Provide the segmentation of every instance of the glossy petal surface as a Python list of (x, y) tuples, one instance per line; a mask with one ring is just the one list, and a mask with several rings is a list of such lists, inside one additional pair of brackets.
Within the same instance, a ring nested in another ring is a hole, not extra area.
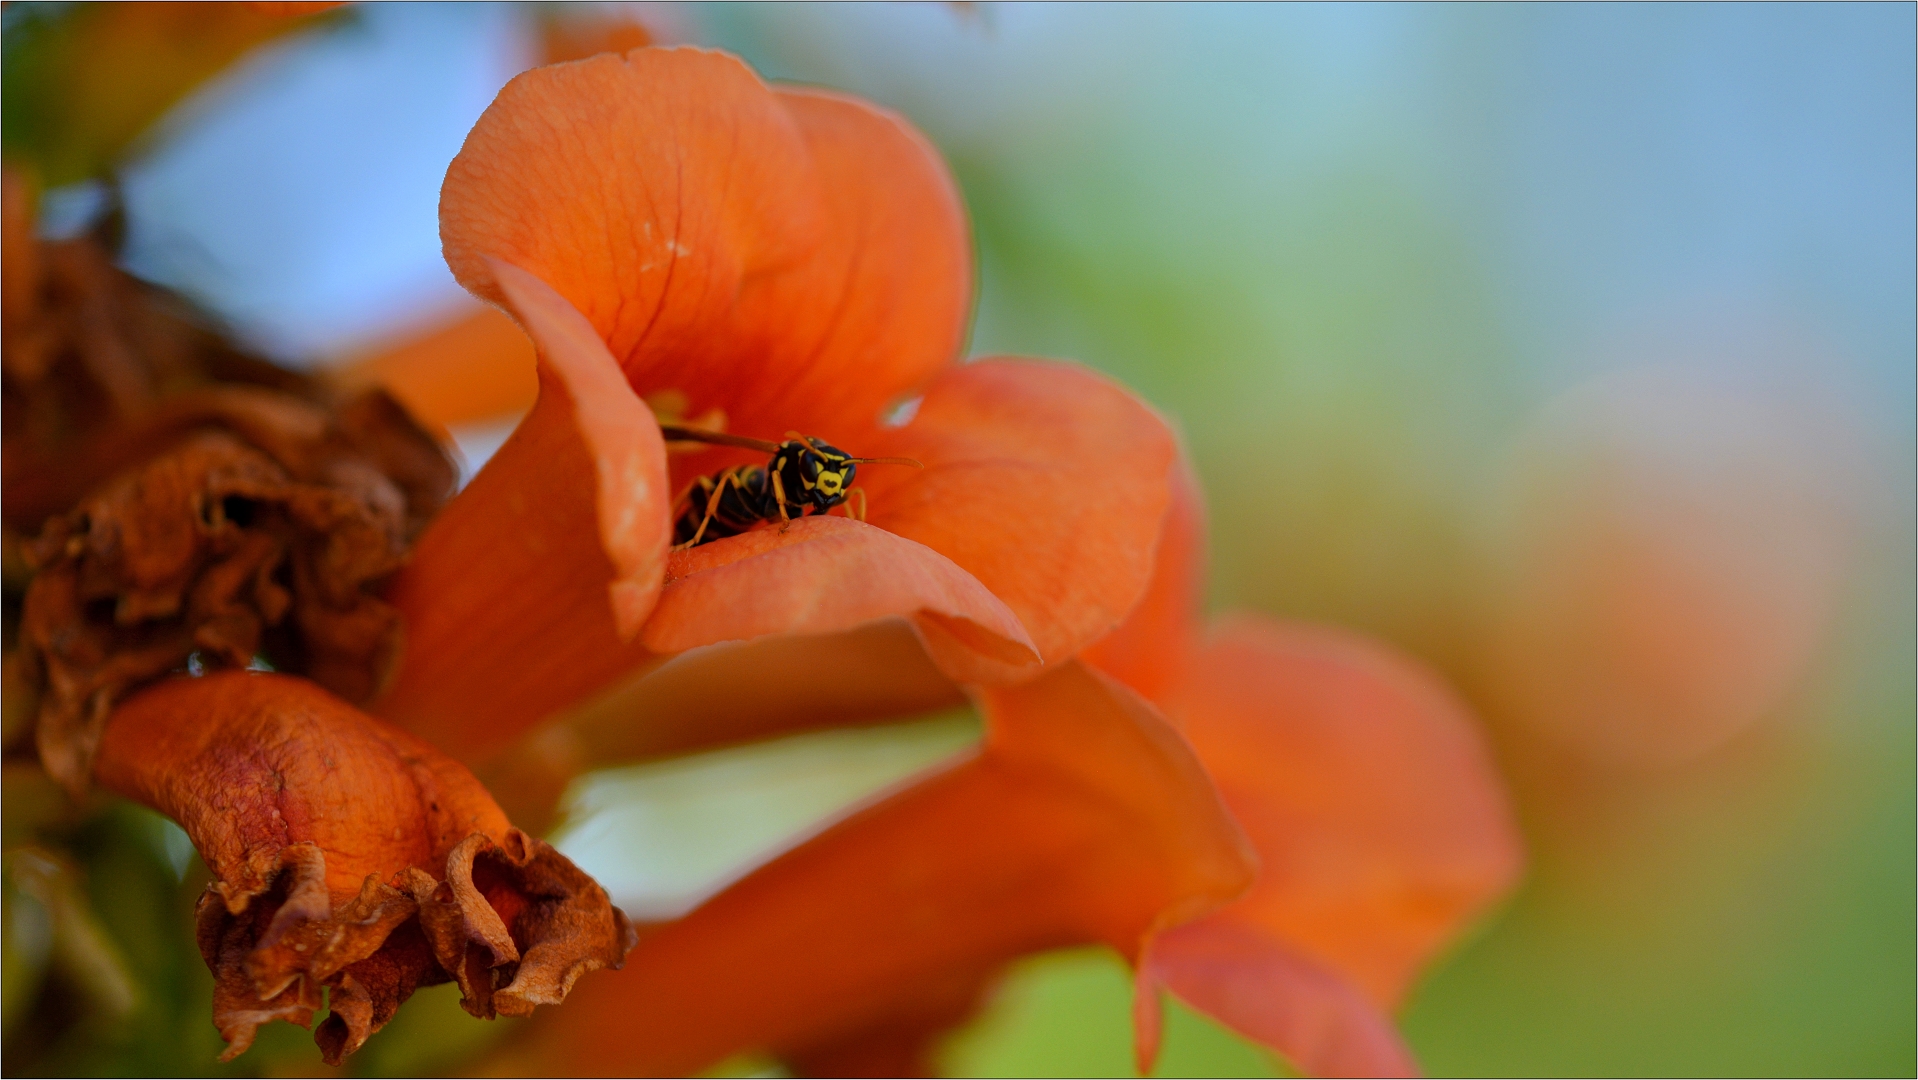
[(675, 653), (703, 645), (781, 633), (834, 633), (892, 616), (907, 615), (929, 623), (1008, 664), (1031, 663), (1035, 655), (1025, 632), (1007, 606), (972, 577), (935, 550), (862, 522), (831, 515), (799, 519), (781, 527), (760, 529), (716, 543), (674, 553), (668, 567), (672, 578), (642, 636), (647, 646), (661, 653)]

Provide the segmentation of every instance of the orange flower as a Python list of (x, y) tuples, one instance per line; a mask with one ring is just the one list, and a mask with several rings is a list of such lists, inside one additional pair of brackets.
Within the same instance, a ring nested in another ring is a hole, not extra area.
[[(372, 594), (405, 558), (407, 545), (450, 488), (452, 472), (440, 449), (383, 393), (338, 401), (295, 376), (250, 359), (169, 312), (165, 300), (116, 271), (87, 239), (46, 245), (32, 239), (29, 203), (7, 173), (4, 365), (8, 425), (6, 506), (9, 591), (24, 583), (6, 661), (9, 750), (19, 743), (18, 712), (32, 712), (40, 766), (78, 796), (92, 779), (179, 820), (214, 875), (198, 909), (199, 945), (215, 977), (214, 1019), (233, 1057), (273, 1018), (309, 1024), (326, 986), (331, 1014), (315, 1034), (329, 1062), (355, 1050), (420, 985), (457, 979), (475, 1015), (522, 1014), (562, 999), (580, 974), (622, 961), (633, 933), (601, 889), (556, 851), (516, 830), (464, 766), (330, 695), (371, 696), (404, 640), (399, 614)], [(263, 651), (307, 678), (230, 671), (183, 679), (169, 673), (254, 666)], [(124, 1008), (126, 994), (100, 994), (102, 1006)]]
[(770, 1051), (804, 1074), (920, 1074), (936, 1037), (969, 1015), (1006, 961), (1041, 948), (1108, 943), (1138, 968), (1136, 1015), (1142, 1072), (1156, 1055), (1161, 987), (1317, 1075), (1401, 1075), (1416, 1069), (1387, 1016), (1424, 965), (1515, 881), (1520, 845), (1485, 750), (1461, 706), (1429, 675), (1379, 645), (1333, 631), (1239, 616), (1197, 634), (1202, 532), (1196, 488), (1182, 476), (1162, 533), (1154, 582), (1123, 626), (1084, 655), (1023, 686), (978, 692), (989, 735), (978, 754), (845, 820), (642, 940), (627, 970), (586, 987), (490, 1067), (599, 1075), (688, 1073), (743, 1051)]
[[(970, 307), (969, 237), (953, 186), (936, 154), (898, 118), (837, 94), (767, 87), (734, 58), (697, 49), (644, 49), (531, 71), (512, 81), (481, 119), (449, 171), (440, 209), (447, 259), (462, 283), (514, 314), (540, 351), (540, 399), (519, 429), (422, 539), (389, 596), (408, 619), (408, 652), (378, 712), (478, 763), (496, 755), (534, 725), (680, 653), (717, 643), (800, 633), (815, 642), (816, 678), (833, 678), (843, 636), (888, 620), (909, 625), (950, 691), (951, 682), (1001, 684), (1030, 678), (1107, 634), (1145, 586), (1175, 447), (1164, 422), (1125, 390), (1075, 365), (1001, 358), (953, 367)], [(771, 439), (797, 429), (863, 456), (912, 456), (926, 467), (870, 466), (859, 474), (868, 518), (817, 516), (668, 554), (671, 497), (695, 477), (753, 457), (725, 447), (667, 455), (654, 411), (723, 422), (728, 431)], [(910, 399), (917, 412), (897, 427), (883, 421), (888, 409)], [(836, 708), (856, 710), (857, 686), (830, 693)]]
[[(687, 1072), (755, 1047), (815, 1071), (903, 1071), (921, 1066), (930, 1038), (967, 1015), (1006, 961), (1039, 949), (1101, 941), (1136, 965), (1141, 1061), (1153, 1056), (1160, 986), (1316, 1071), (1398, 1072), (1411, 1066), (1384, 1014), (1435, 950), (1512, 880), (1518, 851), (1488, 764), (1459, 708), (1427, 678), (1372, 645), (1244, 621), (1199, 635), (1199, 502), (1166, 423), (1126, 390), (1073, 364), (1002, 358), (955, 365), (970, 305), (969, 242), (957, 195), (937, 155), (899, 119), (841, 95), (767, 87), (733, 57), (696, 50), (643, 49), (527, 72), (500, 93), (449, 170), (440, 212), (447, 259), (464, 285), (509, 312), (537, 349), (538, 399), (512, 438), (427, 529), (384, 594), (405, 625), (392, 685), (369, 707), (470, 764), (495, 760), (551, 718), (569, 717), (577, 765), (879, 716), (905, 703), (971, 694), (988, 724), (980, 751), (834, 826), (645, 940), (626, 974), (583, 984), (570, 1009), (543, 1017), (507, 1065), (536, 1071)], [(266, 1018), (308, 1019), (322, 984), (339, 1004), (319, 1037), (331, 1060), (355, 1047), (417, 984), (457, 977), (473, 1012), (528, 1012), (631, 944), (595, 884), (518, 831), (465, 769), (298, 680), (232, 673), (155, 685), (116, 710), (99, 745), (98, 777), (182, 820), (218, 878), (202, 907), (201, 940), (222, 987), (216, 1015), (237, 1049)], [(673, 495), (697, 477), (751, 458), (728, 447), (668, 447), (659, 419), (770, 439), (794, 428), (862, 455), (923, 462), (861, 471), (866, 517), (808, 516), (681, 550), (671, 548)]]
[(1019, 688), (981, 694), (988, 739), (976, 754), (847, 820), (757, 871), (682, 919), (646, 935), (621, 977), (582, 986), (557, 1022), (543, 1024), (489, 1068), (501, 1075), (530, 1071), (575, 1075), (686, 1075), (746, 1050), (768, 1049), (806, 1072), (917, 1075), (929, 1040), (971, 1013), (987, 984), (1008, 959), (1043, 949), (1101, 941), (1133, 957), (1153, 930), (1183, 922), (1245, 890), (1255, 860), (1191, 751), (1151, 705), (1108, 677), (1074, 660)]
[[(1207, 639), (1196, 630), (1200, 509), (1164, 423), (1122, 389), (1071, 365), (1006, 359), (949, 367), (967, 312), (965, 224), (939, 160), (898, 120), (840, 96), (767, 88), (729, 56), (654, 48), (533, 71), (511, 83), (469, 136), (442, 193), (442, 235), (456, 276), (515, 316), (539, 350), (541, 397), (516, 434), (427, 534), (390, 597), (408, 617), (410, 653), (379, 711), (481, 762), (576, 702), (697, 647), (748, 641), (643, 679), (574, 727), (588, 762), (870, 717), (876, 703), (971, 686), (989, 729), (980, 754), (843, 822), (643, 941), (628, 972), (585, 987), (506, 1066), (560, 1071), (685, 1072), (755, 1047), (822, 1070), (912, 1067), (931, 1036), (966, 1015), (1004, 962), (1038, 948), (1105, 941), (1138, 964), (1141, 1059), (1153, 1056), (1160, 985), (1317, 1072), (1405, 1072), (1411, 1064), (1384, 1014), (1434, 951), (1513, 880), (1519, 851), (1492, 772), (1461, 710), (1432, 680), (1377, 647), (1309, 630), (1232, 622)], [(797, 428), (863, 455), (913, 456), (924, 471), (867, 469), (868, 521), (814, 516), (669, 553), (669, 492), (746, 455), (721, 448), (668, 456), (653, 411), (767, 438)], [(907, 624), (930, 665), (875, 690), (847, 680), (892, 625)], [(709, 725), (630, 705), (743, 694), (755, 703)], [(916, 394), (916, 412), (897, 428), (881, 420), (888, 406)], [(787, 680), (745, 688), (775, 655)]]
[(315, 1034), (329, 1064), (355, 1051), (418, 986), (457, 979), (470, 1013), (528, 1015), (535, 1005), (560, 1002), (581, 973), (619, 964), (634, 942), (631, 928), (600, 887), (549, 846), (512, 828), (491, 798), (464, 768), (418, 740), (372, 720), (307, 681), (277, 675), (226, 672), (164, 681), (136, 695), (113, 713), (99, 748), (94, 774), (104, 786), (154, 807), (181, 823), (214, 876), (198, 906), (198, 943), (215, 977), (214, 1022), (230, 1044), (223, 1061), (247, 1050), (259, 1025), (278, 1018), (309, 1026), (326, 985), (331, 1013)]

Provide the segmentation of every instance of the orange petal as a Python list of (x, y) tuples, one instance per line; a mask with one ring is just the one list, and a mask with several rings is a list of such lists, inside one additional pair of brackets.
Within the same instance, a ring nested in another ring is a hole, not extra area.
[(171, 816), (186, 830), (214, 877), (197, 910), (200, 945), (216, 977), (215, 1022), (230, 1043), (227, 1059), (247, 1049), (259, 1024), (275, 1018), (310, 1024), (323, 985), (331, 988), (332, 1015), (315, 1035), (330, 1063), (353, 1051), (419, 986), (455, 978), (475, 1015), (530, 1014), (534, 1005), (559, 1001), (581, 973), (622, 962), (632, 931), (600, 887), (549, 846), (514, 829), (470, 772), (426, 744), (366, 716), (303, 679), (232, 671), (162, 682), (128, 700), (113, 714), (100, 745), (95, 774), (102, 784)]
[(1350, 983), (1270, 937), (1234, 921), (1214, 915), (1155, 936), (1138, 971), (1140, 1014), (1135, 1024), (1140, 1040), (1140, 1072), (1148, 1072), (1157, 1045), (1159, 986), (1169, 986), (1190, 1005), (1263, 1044), (1280, 1049), (1308, 1076), (1393, 1077), (1418, 1075), (1417, 1065), (1384, 1012)]
[[(1062, 661), (1109, 634), (1144, 596), (1167, 503), (1176, 441), (1164, 421), (1124, 388), (1075, 364), (1048, 361), (996, 359), (950, 369), (929, 387), (913, 421), (903, 429), (878, 429), (855, 453), (912, 456), (926, 465), (923, 470), (881, 465), (865, 466), (857, 478), (868, 494), (872, 524), (941, 552), (1011, 607), (1047, 664)], [(959, 681), (1004, 683), (1032, 675), (991, 658), (936, 649), (933, 656)]]
[(982, 752), (862, 811), (759, 870), (686, 917), (646, 937), (623, 975), (583, 985), (565, 1010), (551, 1012), (500, 1068), (597, 1075), (688, 1074), (738, 1052), (759, 1049), (801, 1057), (897, 1020), (911, 1023), (951, 995), (926, 995), (928, 988), (968, 986), (1021, 953), (1064, 945), (1102, 941), (1132, 956), (1152, 929), (1196, 915), (1239, 892), (1250, 878), (1250, 855), (1189, 748), (1149, 704), (1108, 678), (1070, 662), (1021, 688), (985, 694), (989, 736)]
[(808, 91), (771, 91), (739, 60), (721, 53), (682, 49), (647, 49), (533, 70), (511, 81), (469, 134), (442, 190), (441, 225), (446, 258), (461, 283), (495, 301), (502, 295), (485, 260), (498, 257), (544, 278), (588, 317), (641, 394), (678, 390), (694, 415), (723, 408), (737, 432), (831, 431), (869, 424), (898, 395), (928, 378), (957, 354), (970, 304), (970, 242), (954, 186), (935, 152), (903, 120), (847, 97)]
[(1182, 680), (1198, 637), (1205, 587), (1206, 526), (1202, 492), (1189, 460), (1182, 453), (1171, 473), (1171, 497), (1154, 553), (1152, 576), (1143, 594), (1119, 627), (1081, 654), (1086, 662), (1123, 682), (1150, 700), (1162, 703)]
[(964, 694), (931, 663), (906, 619), (890, 619), (831, 634), (781, 634), (691, 651), (568, 718), (582, 765), (624, 762), (770, 737), (795, 731), (880, 723), (964, 703)]
[[(1425, 964), (1516, 882), (1523, 850), (1488, 750), (1464, 706), (1429, 672), (1378, 644), (1338, 631), (1242, 616), (1222, 622), (1199, 651), (1173, 706), (1229, 806), (1258, 849), (1263, 867), (1257, 884), (1246, 895), (1169, 942), (1163, 978), (1178, 995), (1200, 1008), (1237, 1001), (1238, 985), (1270, 986), (1273, 1015), (1260, 1022), (1237, 1006), (1213, 1014), (1256, 1039), (1290, 1031), (1308, 1039), (1305, 1045), (1273, 1044), (1307, 1068), (1334, 1068), (1311, 1061), (1370, 1061), (1381, 1049), (1363, 1021), (1324, 979), (1351, 985), (1380, 1009), (1395, 1007)], [(1242, 942), (1249, 935), (1264, 938), (1271, 948), (1247, 952), (1243, 970), (1227, 971), (1221, 941)], [(1322, 1041), (1337, 1030), (1362, 1041), (1342, 1049)], [(1313, 1002), (1277, 995), (1283, 986), (1289, 994), (1332, 995)], [(1285, 1015), (1320, 1018), (1300, 1027)]]
[(438, 427), (524, 412), (532, 406), (539, 393), (535, 350), (525, 333), (502, 311), (475, 303), (471, 312), (343, 360), (331, 378), (349, 390), (371, 385), (384, 386), (418, 421)]
[(388, 595), (406, 618), (407, 642), (393, 686), (374, 710), (470, 761), (481, 760), (551, 714), (656, 659), (632, 638), (651, 611), (662, 582), (670, 525), (663, 442), (650, 412), (629, 389), (589, 324), (558, 295), (525, 271), (496, 262), (489, 271), (510, 308), (540, 350), (540, 399), (509, 440), (424, 534)]
[(923, 634), (942, 643), (952, 641), (1009, 666), (1034, 663), (1037, 654), (1021, 624), (1004, 603), (953, 562), (932, 549), (860, 521), (833, 516), (814, 516), (673, 553), (669, 566), (670, 580), (641, 636), (646, 646), (660, 653), (674, 653), (717, 642), (784, 633), (832, 634), (892, 616), (909, 616)]
[(964, 704), (964, 693), (932, 663), (910, 623), (903, 618), (867, 623), (839, 633), (774, 635), (691, 650), (567, 714), (562, 722), (541, 727), (475, 768), (516, 821), (537, 832), (552, 823), (569, 784), (585, 770), (818, 729), (880, 724)]

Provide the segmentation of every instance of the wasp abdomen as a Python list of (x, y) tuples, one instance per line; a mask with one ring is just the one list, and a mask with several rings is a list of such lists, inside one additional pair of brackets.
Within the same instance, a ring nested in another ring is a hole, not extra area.
[(713, 475), (698, 477), (685, 493), (680, 511), (675, 521), (675, 544), (688, 544), (697, 537), (703, 542), (744, 532), (759, 522), (779, 515), (768, 472), (759, 466), (739, 466)]

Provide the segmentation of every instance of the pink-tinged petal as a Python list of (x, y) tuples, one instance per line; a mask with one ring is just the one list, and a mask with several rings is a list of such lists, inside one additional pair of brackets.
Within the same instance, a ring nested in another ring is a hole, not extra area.
[(1522, 866), (1522, 846), (1486, 745), (1463, 704), (1430, 672), (1379, 644), (1342, 631), (1243, 616), (1222, 621), (1202, 646), (1170, 706), (1260, 855), (1260, 879), (1247, 894), (1196, 924), (1165, 935), (1158, 975), (1184, 1000), (1290, 1056), (1308, 1071), (1385, 1071), (1386, 1044), (1353, 997), (1361, 994), (1377, 1012), (1395, 1008), (1421, 970), (1514, 885)]
[[(1177, 441), (1161, 417), (1121, 386), (1073, 363), (997, 358), (950, 369), (929, 386), (914, 418), (905, 428), (876, 430), (854, 453), (915, 457), (925, 468), (865, 465), (857, 481), (868, 493), (872, 524), (941, 552), (1009, 605), (1048, 665), (1071, 657), (1114, 630), (1146, 591), (1167, 502)], [(1032, 677), (1032, 669), (1010, 667), (989, 656), (965, 658), (934, 654), (960, 682), (1008, 683)]]
[(657, 660), (635, 639), (661, 590), (670, 529), (664, 446), (651, 412), (635, 397), (592, 328), (564, 299), (531, 274), (497, 262), (490, 268), (501, 295), (539, 349), (540, 398), (533, 411), (492, 459), (424, 534), (388, 594), (406, 618), (407, 637), (397, 677), (374, 710), (468, 761), (480, 761), (559, 709)]
[(1280, 1050), (1306, 1075), (1336, 1077), (1397, 1077), (1418, 1075), (1418, 1066), (1382, 1009), (1348, 981), (1265, 934), (1231, 920), (1213, 916), (1156, 935), (1139, 968), (1135, 1020), (1141, 1072), (1147, 1072), (1156, 1053), (1159, 1024), (1158, 997), (1162, 985), (1191, 1006), (1264, 1045)]
[(1142, 698), (1093, 670), (1068, 662), (1022, 687), (983, 695), (990, 733), (983, 751), (849, 817), (744, 879), (688, 916), (645, 937), (622, 976), (582, 984), (565, 1009), (554, 1012), (490, 1069), (601, 1075), (684, 1075), (756, 1048), (795, 1059), (846, 1061), (827, 1052), (869, 1032), (924, 1025), (925, 1014), (952, 1004), (1009, 958), (1060, 945), (1103, 942), (1133, 957), (1150, 931), (1200, 914), (1243, 890), (1252, 873), (1250, 854), (1187, 745)]

